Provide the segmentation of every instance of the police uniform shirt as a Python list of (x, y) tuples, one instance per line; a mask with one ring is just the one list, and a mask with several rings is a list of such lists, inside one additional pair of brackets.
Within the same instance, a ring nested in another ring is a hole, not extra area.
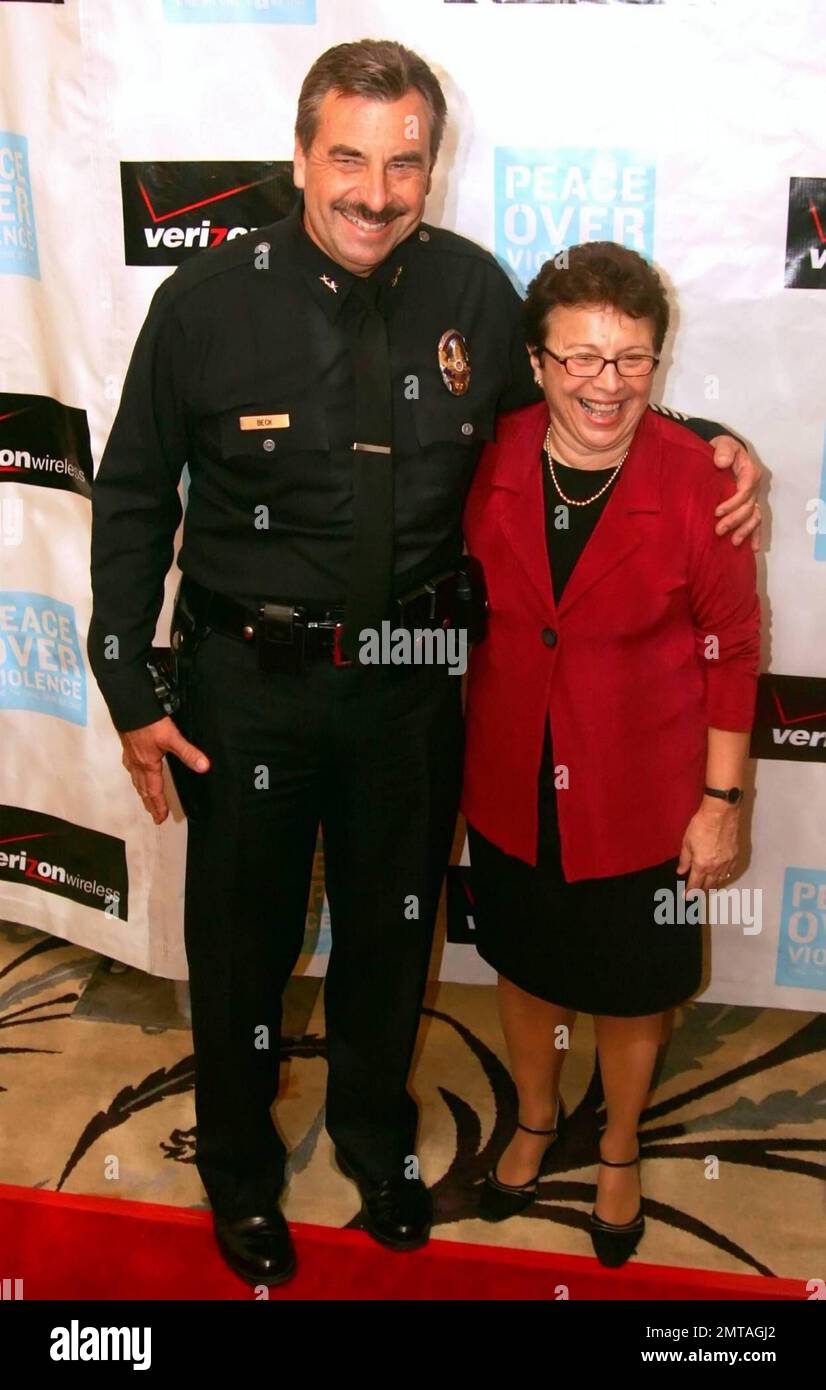
[[(157, 290), (134, 350), (118, 411), (93, 487), (92, 573), (94, 608), (89, 637), (89, 659), (117, 729), (135, 728), (159, 718), (157, 699), (146, 666), (182, 510), (177, 489), (185, 462), (190, 475), (179, 566), (197, 582), (255, 606), (263, 599), (342, 604), (346, 596), (352, 532), (354, 412), (352, 341), (360, 307), (351, 292), (355, 277), (327, 257), (304, 231), (300, 202), (289, 217), (182, 264)], [(492, 255), (457, 234), (421, 224), (377, 271), (380, 308), (387, 321), (392, 377), (396, 591), (403, 592), (455, 562), (462, 550), (461, 519), (464, 501), (482, 445), (493, 437), (496, 413), (537, 400), (521, 328), (521, 300)], [(470, 362), (470, 382), (463, 395), (448, 389), (440, 368), (439, 341), (452, 328), (462, 334)], [(116, 635), (118, 660), (106, 660), (105, 643)]]
[[(179, 567), (199, 583), (256, 608), (261, 599), (343, 605), (348, 589), (352, 528), (355, 413), (352, 356), (354, 327), (361, 312), (352, 276), (317, 247), (303, 227), (303, 200), (286, 218), (184, 262), (156, 291), (132, 355), (118, 412), (92, 489), (92, 615), (88, 643), (89, 659), (116, 728), (126, 731), (155, 721), (161, 713), (147, 665), (182, 510), (177, 487), (187, 463), (189, 482)], [(494, 436), (496, 414), (540, 399), (525, 350), (520, 297), (492, 255), (458, 234), (421, 224), (372, 275), (380, 282), (378, 305), (387, 322), (392, 378), (396, 593), (402, 593), (453, 564), (462, 552), (461, 520), (465, 497), (483, 444)], [(444, 381), (438, 346), (450, 330), (459, 330), (471, 364), (469, 386), (461, 395)], [(705, 438), (723, 431), (719, 425), (688, 421)]]

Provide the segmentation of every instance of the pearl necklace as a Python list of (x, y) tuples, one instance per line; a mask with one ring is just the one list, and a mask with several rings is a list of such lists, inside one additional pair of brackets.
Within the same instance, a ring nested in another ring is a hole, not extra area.
[(625, 451), (616, 465), (610, 477), (602, 487), (591, 497), (584, 500), (569, 498), (562, 490), (557, 479), (553, 464), (550, 435), (551, 435), (551, 426), (549, 425), (545, 438), (545, 450), (547, 454), (550, 473), (555, 487), (559, 495), (566, 504), (581, 507), (587, 506), (604, 494), (614, 481), (630, 450), (630, 445)]

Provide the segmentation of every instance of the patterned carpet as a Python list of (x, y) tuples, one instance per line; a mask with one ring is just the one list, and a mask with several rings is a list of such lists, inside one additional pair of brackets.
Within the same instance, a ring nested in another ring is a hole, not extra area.
[[(194, 1162), (193, 1058), (181, 987), (118, 967), (85, 949), (8, 922), (0, 930), (0, 1182), (188, 1206), (207, 1206)], [(646, 1262), (808, 1279), (825, 1276), (824, 1201), (826, 1166), (826, 1016), (712, 1005), (693, 1005), (680, 1012), (642, 1125), (643, 1182), (649, 1226), (638, 1256)], [(440, 1238), (590, 1255), (586, 1218), (593, 1201), (601, 1095), (589, 1018), (578, 1020), (561, 1087), (571, 1119), (533, 1208), (512, 1221), (493, 1227), (475, 1218), (476, 1186), (512, 1132), (516, 1103), (504, 1056), (492, 987), (443, 984), (431, 987), (419, 1040), (412, 1086), (423, 1111), (419, 1150), (422, 1175), (432, 1188)], [(317, 979), (297, 978), (289, 989), (278, 1122), (292, 1153), (284, 1209), (289, 1219), (339, 1226), (358, 1225), (356, 1189), (336, 1170), (323, 1122), (325, 1059), (323, 1000)]]

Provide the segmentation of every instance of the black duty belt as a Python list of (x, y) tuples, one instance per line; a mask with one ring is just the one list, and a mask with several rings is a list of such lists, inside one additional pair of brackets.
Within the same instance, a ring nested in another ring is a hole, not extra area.
[[(301, 670), (309, 660), (329, 659), (337, 666), (350, 666), (356, 662), (347, 660), (342, 649), (344, 606), (326, 606), (304, 601), (284, 602), (262, 601), (256, 610), (216, 591), (209, 590), (186, 575), (182, 577), (179, 602), (191, 614), (196, 642), (209, 629), (256, 647), (261, 670)], [(436, 576), (394, 601), (386, 617), (393, 628), (410, 630), (466, 627), (470, 643), (483, 636), (485, 600), (481, 576), (471, 567), (476, 564), (467, 557), (460, 566)], [(173, 627), (172, 646), (175, 653), (187, 645), (188, 636), (185, 624)]]

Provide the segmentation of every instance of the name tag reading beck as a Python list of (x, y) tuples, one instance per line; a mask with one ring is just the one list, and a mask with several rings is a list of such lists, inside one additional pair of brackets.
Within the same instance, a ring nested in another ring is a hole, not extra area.
[(238, 417), (241, 431), (290, 428), (290, 417), (288, 413), (272, 414), (245, 416)]

